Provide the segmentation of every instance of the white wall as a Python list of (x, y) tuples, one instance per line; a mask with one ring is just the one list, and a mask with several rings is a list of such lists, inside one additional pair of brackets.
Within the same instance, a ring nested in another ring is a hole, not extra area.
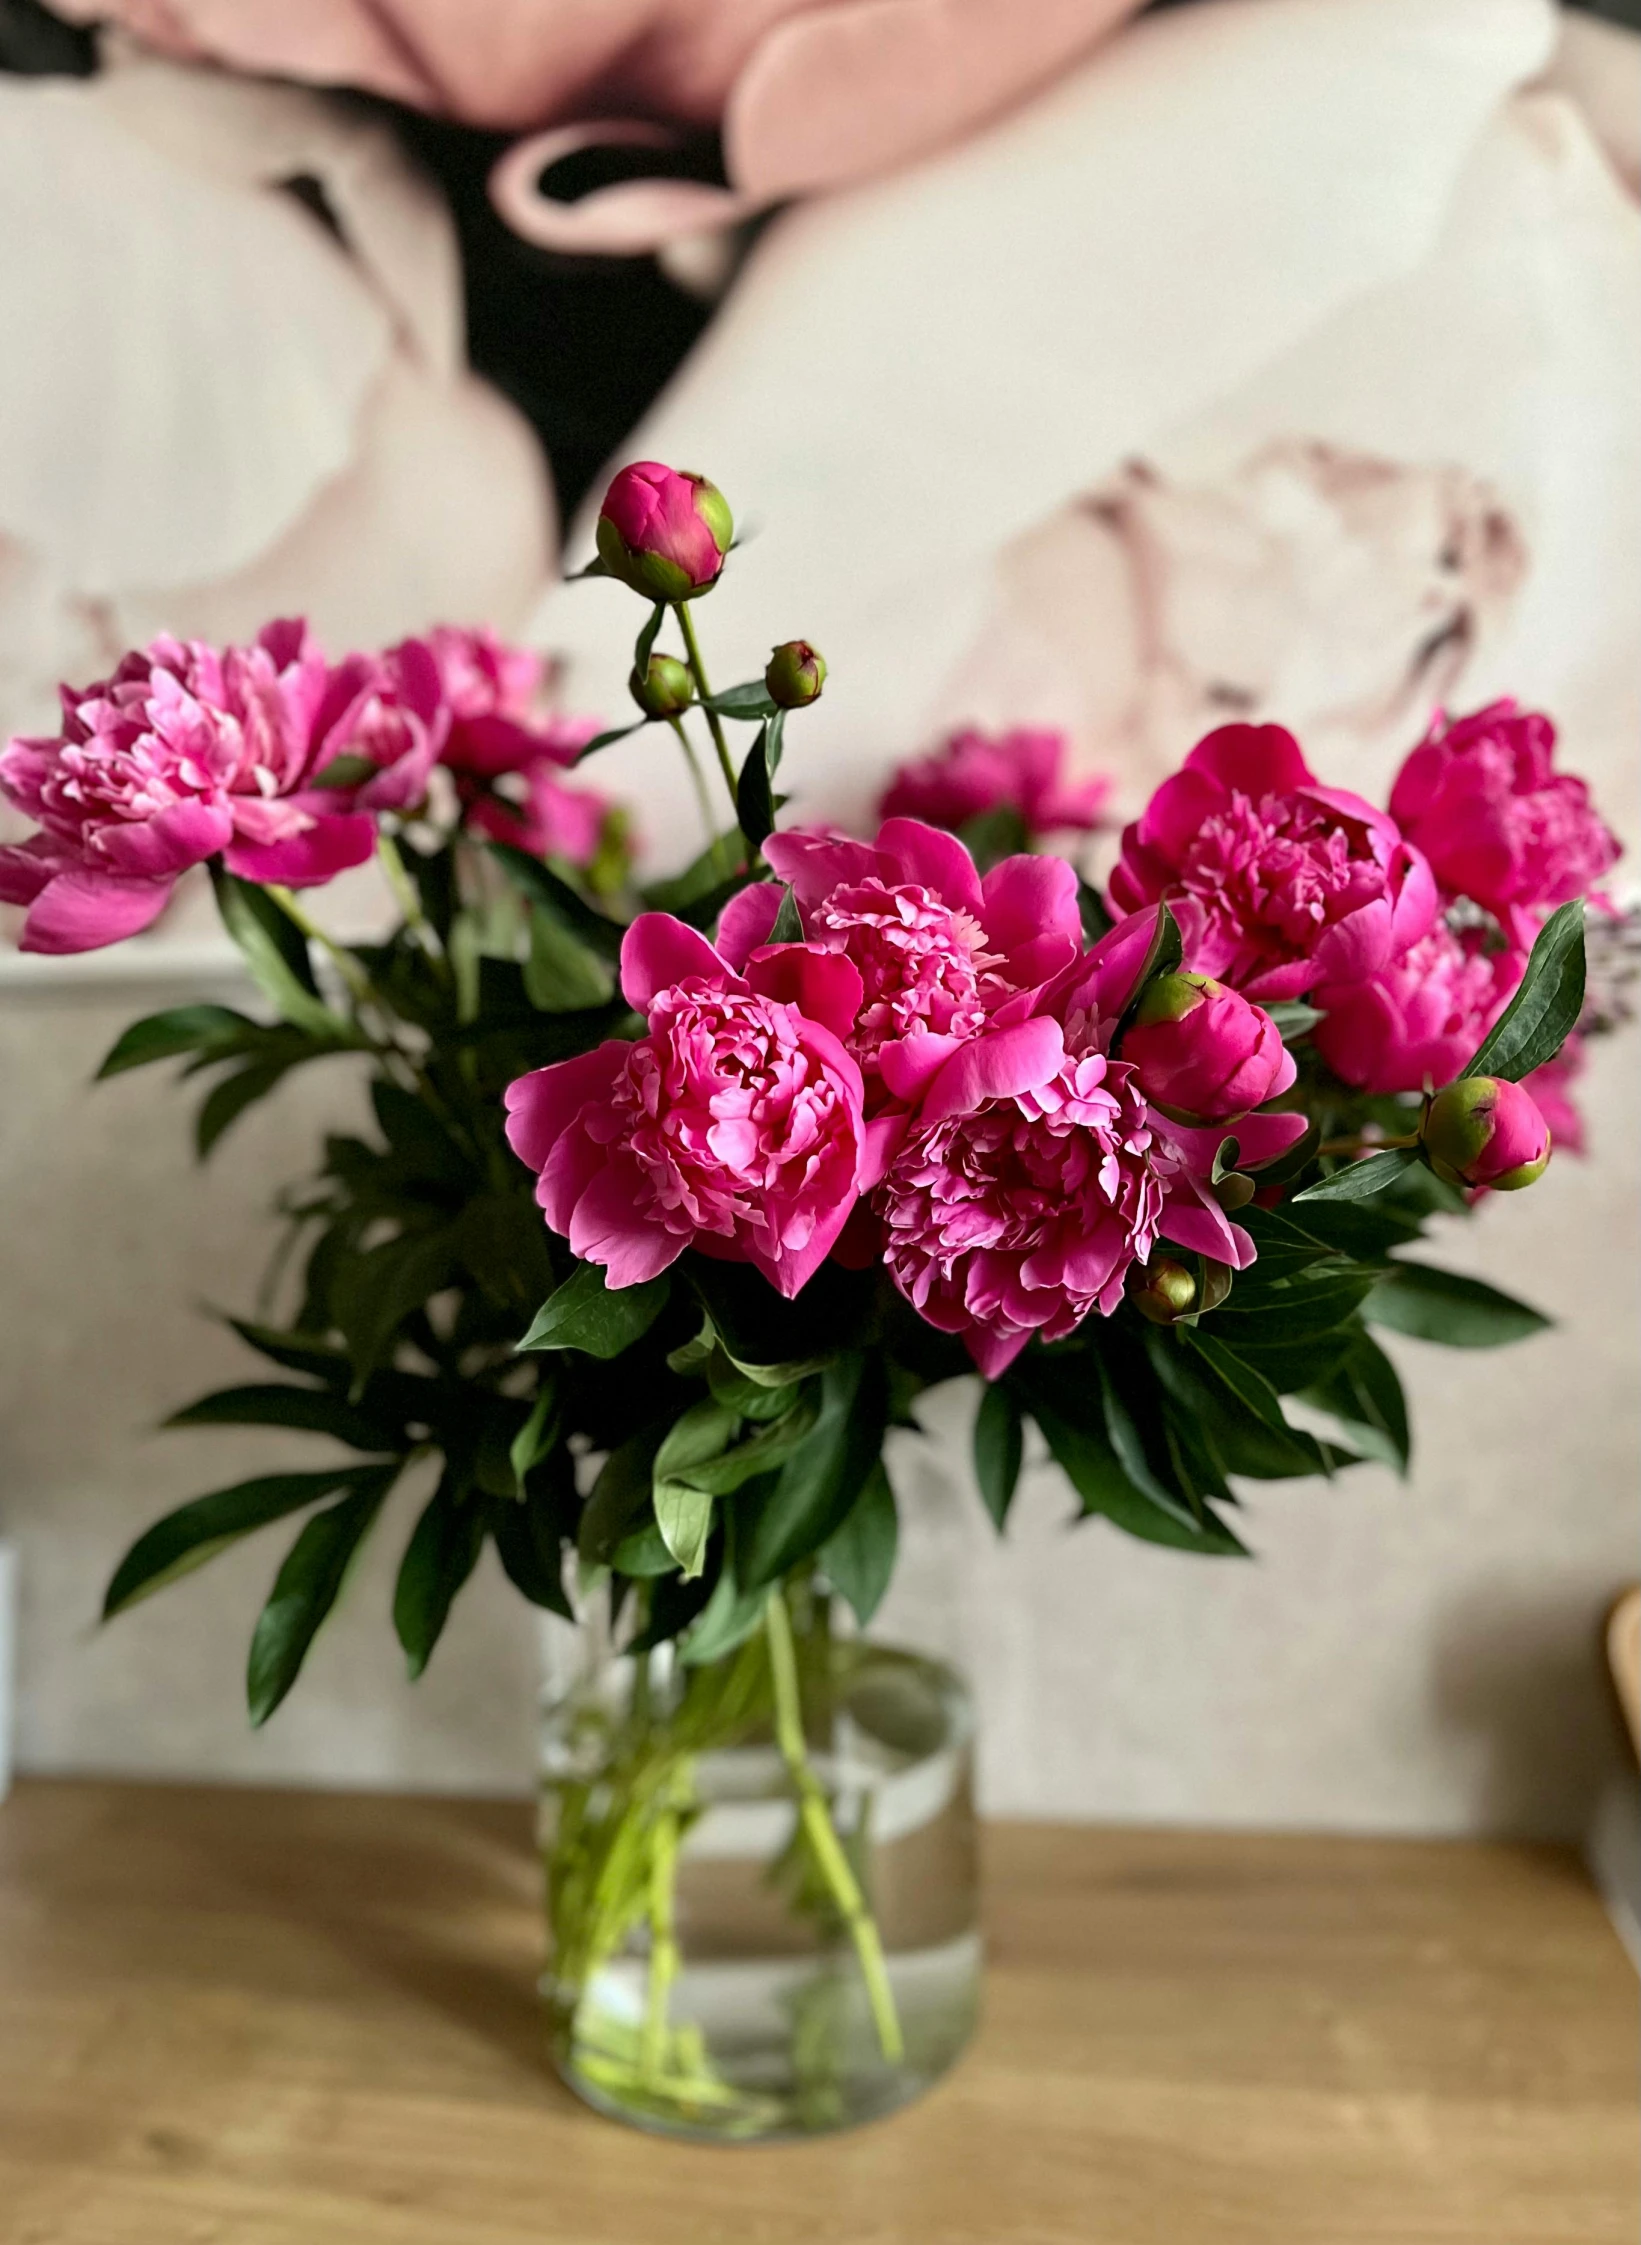
[[(952, 1480), (928, 1447), (908, 1442), (896, 1463), (908, 1520), (907, 1559), (883, 1626), (967, 1662), (980, 1688), (987, 1803), (1008, 1812), (1438, 1831), (1575, 1829), (1610, 1740), (1595, 1638), (1606, 1601), (1633, 1571), (1638, 1435), (1634, 1351), (1636, 1039), (1600, 1051), (1587, 1097), (1595, 1157), (1559, 1161), (1535, 1191), (1491, 1210), (1455, 1244), (1455, 1258), (1538, 1301), (1563, 1320), (1554, 1333), (1499, 1355), (1402, 1347), (1419, 1421), (1418, 1471), (1406, 1488), (1379, 1470), (1256, 1491), (1248, 1508), (1255, 1564), (1198, 1561), (1134, 1545), (1098, 1523), (1065, 1532), (1066, 1495), (1048, 1469), (1030, 1479), (1001, 1549), (962, 1474), (967, 1403), (948, 1390), (930, 1413), (949, 1434)], [(406, 1508), (379, 1539), (291, 1699), (259, 1737), (243, 1718), (243, 1651), (284, 1540), (276, 1529), (98, 1630), (99, 1593), (126, 1543), (153, 1515), (185, 1497), (314, 1448), (300, 1437), (148, 1432), (168, 1409), (249, 1369), (246, 1355), (196, 1307), (248, 1303), (269, 1235), (261, 1213), (278, 1183), (299, 1172), (322, 1121), (347, 1114), (349, 1086), (314, 1074), (249, 1119), (202, 1172), (187, 1153), (186, 1106), (155, 1073), (87, 1089), (96, 1060), (137, 1003), (123, 992), (52, 1001), (0, 991), (0, 1524), (23, 1563), (18, 1756), (23, 1767), (486, 1790), (529, 1782), (534, 1664), (531, 1620), (487, 1558), (420, 1685), (405, 1684), (387, 1609)]]

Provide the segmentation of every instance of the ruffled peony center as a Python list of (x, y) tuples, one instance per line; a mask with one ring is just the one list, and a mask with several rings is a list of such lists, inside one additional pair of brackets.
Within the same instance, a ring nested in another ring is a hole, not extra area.
[(985, 950), (985, 933), (971, 914), (952, 907), (919, 883), (888, 884), (876, 876), (833, 890), (808, 919), (813, 939), (845, 952), (862, 977), (863, 1000), (850, 1043), (857, 1057), (869, 1067), (882, 1045), (919, 1031), (967, 1039), (985, 1026), (987, 978), (994, 979), (1001, 959)]
[(1288, 950), (1307, 953), (1325, 929), (1384, 893), (1384, 873), (1366, 828), (1300, 795), (1267, 796), (1257, 801), (1234, 791), (1224, 809), (1209, 813), (1186, 850), (1178, 877), (1180, 887), (1200, 900), (1211, 919), (1252, 934), (1260, 930)]

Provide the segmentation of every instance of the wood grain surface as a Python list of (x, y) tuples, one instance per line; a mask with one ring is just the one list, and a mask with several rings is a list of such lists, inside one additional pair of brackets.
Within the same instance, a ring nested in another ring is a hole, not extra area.
[(924, 2104), (861, 2134), (799, 2146), (714, 2150), (649, 2141), (584, 2113), (545, 2071), (533, 1984), (540, 1944), (535, 1868), (523, 1805), (34, 1781), (0, 1811), (0, 2239), (7, 2245), (994, 2245), (1634, 2245), (1639, 2208), (1635, 1979), (1571, 1855), (1521, 1847), (1000, 1825), (989, 1832), (987, 2021), (968, 2058)]

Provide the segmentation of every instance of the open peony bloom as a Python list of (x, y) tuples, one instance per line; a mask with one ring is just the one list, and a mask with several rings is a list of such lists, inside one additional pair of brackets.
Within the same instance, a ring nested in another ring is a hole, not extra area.
[[(769, 836), (764, 854), (780, 878), (790, 884), (808, 943), (848, 958), (860, 977), (864, 997), (847, 1040), (866, 1077), (870, 1105), (914, 1100), (940, 1066), (1008, 1000), (1035, 989), (1076, 960), (1082, 942), (1075, 873), (1062, 859), (1021, 856), (1003, 861), (983, 878), (957, 838), (910, 819), (890, 819), (873, 843), (794, 829)], [(762, 883), (726, 907), (720, 933), (730, 956), (744, 961), (767, 936), (780, 903), (780, 888)]]
[(943, 828), (958, 830), (972, 819), (1004, 808), (1017, 813), (1028, 837), (1063, 830), (1094, 831), (1101, 823), (1101, 813), (1113, 783), (1102, 774), (1081, 782), (1064, 782), (1060, 774), (1067, 746), (1063, 733), (1022, 728), (994, 738), (972, 730), (956, 733), (935, 754), (900, 766), (883, 798), (880, 815), (917, 818)]
[(1526, 958), (1513, 949), (1489, 949), (1480, 930), (1456, 932), (1441, 920), (1404, 954), (1361, 982), (1322, 986), (1312, 996), (1325, 1015), (1311, 1033), (1314, 1046), (1339, 1079), (1371, 1095), (1416, 1091), (1453, 1082), (1497, 1019), (1522, 976)]
[(540, 1180), (536, 1197), (549, 1223), (582, 1259), (602, 1265), (612, 1289), (657, 1276), (692, 1244), (726, 1259), (751, 1262), (784, 1296), (794, 1296), (828, 1253), (855, 1205), (866, 1143), (860, 1071), (842, 1044), (860, 1001), (859, 979), (847, 961), (796, 946), (783, 946), (740, 976), (699, 933), (665, 914), (650, 913), (633, 923), (622, 944), (622, 991), (648, 1019), (648, 1034), (635, 1042), (615, 1041), (517, 1080), (506, 1093), (509, 1142)]
[(82, 691), (63, 689), (63, 729), (54, 736), (14, 739), (0, 756), (0, 789), (43, 830), (23, 845), (0, 849), (0, 900), (29, 906), (22, 948), (59, 954), (96, 948), (136, 934), (159, 916), (181, 872), (220, 854), (231, 871), (259, 881), (311, 886), (370, 856), (374, 824), (335, 794), (306, 787), (326, 725), (333, 680), (326, 662), (300, 621), (267, 625), (250, 647), (217, 648), (163, 637), (126, 657), (110, 679)]
[(441, 626), (427, 633), (424, 644), (436, 668), (449, 723), (440, 761), (462, 780), (486, 780), (542, 763), (568, 767), (598, 728), (594, 721), (561, 717), (541, 710), (547, 668), (537, 652), (507, 644), (490, 631)]
[(1146, 1098), (1189, 1121), (1207, 1123), (1233, 1119), (1290, 1089), (1297, 1076), (1296, 1064), (1271, 1017), (1259, 1007), (1205, 975), (1182, 973), (1160, 977), (1150, 986), (1122, 1045), (1123, 1058), (1132, 1065)]
[(350, 655), (333, 671), (317, 723), (319, 742), (307, 802), (329, 798), (363, 811), (414, 811), (425, 801), (433, 768), (440, 761), (452, 724), (437, 661), (427, 643), (412, 638), (380, 655)]
[(1445, 893), (1468, 897), (1496, 916), (1515, 942), (1530, 947), (1540, 913), (1586, 893), (1616, 861), (1621, 846), (1594, 810), (1584, 781), (1552, 769), (1556, 730), (1548, 717), (1504, 699), (1459, 720), (1439, 717), (1398, 773), (1389, 803), (1401, 831), (1423, 852)]
[(1123, 854), (1109, 882), (1113, 904), (1124, 913), (1166, 898), (1178, 919), (1189, 965), (1256, 999), (1296, 998), (1319, 983), (1360, 980), (1374, 973), (1426, 933), (1436, 912), (1436, 888), (1422, 854), (1403, 840), (1393, 820), (1350, 792), (1320, 786), (1309, 771), (1297, 741), (1280, 726), (1235, 724), (1211, 732), (1154, 795), (1139, 821), (1124, 831)]

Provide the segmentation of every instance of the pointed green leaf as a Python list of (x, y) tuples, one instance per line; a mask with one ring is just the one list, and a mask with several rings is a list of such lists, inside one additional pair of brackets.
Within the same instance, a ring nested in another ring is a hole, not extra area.
[(490, 843), (487, 850), (517, 890), (555, 918), (599, 958), (617, 965), (626, 928), (595, 910), (570, 885), (531, 855), (505, 843)]
[(471, 1494), (461, 1494), (447, 1469), (420, 1516), (405, 1551), (397, 1577), (393, 1603), (393, 1624), (406, 1655), (410, 1679), (420, 1678), (443, 1628), (455, 1598), (474, 1570), (484, 1539), (484, 1510)]
[(294, 1684), (312, 1641), (333, 1607), (351, 1561), (374, 1520), (400, 1468), (397, 1464), (358, 1472), (351, 1493), (307, 1522), (283, 1563), (253, 1632), (247, 1671), (247, 1697), (253, 1727), (264, 1725)]
[(1353, 1201), (1372, 1197), (1396, 1182), (1419, 1159), (1412, 1149), (1388, 1149), (1363, 1159), (1345, 1163), (1329, 1176), (1295, 1194), (1294, 1205), (1323, 1201)]
[(614, 992), (614, 976), (610, 966), (548, 911), (536, 907), (530, 913), (529, 950), (523, 973), (525, 991), (532, 1005), (541, 1011), (556, 1014), (585, 1010), (606, 1003)]
[(1159, 902), (1156, 908), (1156, 926), (1112, 1038), (1111, 1049), (1114, 1054), (1119, 1050), (1121, 1039), (1136, 1015), (1147, 988), (1153, 980), (1176, 971), (1183, 961), (1183, 939), (1173, 914), (1167, 902)]
[(1419, 1263), (1396, 1261), (1365, 1298), (1361, 1313), (1371, 1323), (1421, 1339), (1455, 1347), (1482, 1348), (1503, 1346), (1546, 1330), (1552, 1321), (1529, 1305), (1480, 1280)]
[(763, 680), (759, 679), (731, 686), (705, 699), (703, 706), (718, 714), (741, 720), (767, 719), (783, 712), (770, 696)]
[(102, 1611), (105, 1620), (205, 1562), (247, 1534), (351, 1486), (360, 1470), (356, 1461), (345, 1461), (322, 1471), (256, 1477), (200, 1497), (164, 1516), (140, 1536), (123, 1558), (109, 1584)]
[(195, 1053), (228, 1055), (259, 1034), (259, 1025), (235, 1010), (217, 1005), (201, 1004), (176, 1007), (138, 1020), (123, 1032), (100, 1065), (96, 1080), (105, 1080), (123, 1072), (167, 1059)]
[(1505, 1011), (1461, 1074), (1519, 1081), (1556, 1056), (1583, 1008), (1586, 971), (1583, 903), (1576, 899), (1560, 907), (1539, 931), (1521, 982)]
[(526, 1421), (509, 1446), (509, 1461), (519, 1496), (523, 1498), (527, 1476), (554, 1446), (558, 1438), (559, 1412), (559, 1388), (556, 1374), (544, 1370), (539, 1389)]
[(744, 1643), (760, 1625), (770, 1592), (762, 1588), (749, 1592), (742, 1591), (727, 1567), (720, 1575), (708, 1603), (679, 1644), (679, 1656), (687, 1666), (706, 1666), (718, 1661)]
[(861, 1628), (867, 1626), (877, 1611), (891, 1579), (898, 1550), (898, 1514), (892, 1486), (881, 1458), (870, 1472), (850, 1512), (820, 1550), (820, 1564), (836, 1592), (848, 1602)]
[(880, 1359), (851, 1352), (830, 1363), (821, 1375), (821, 1404), (815, 1426), (803, 1444), (787, 1459), (766, 1501), (749, 1509), (745, 1548), (738, 1558), (738, 1575), (747, 1589), (770, 1583), (818, 1550), (846, 1518), (879, 1457), (887, 1422), (887, 1388)]
[(167, 1429), (206, 1426), (270, 1426), (327, 1434), (359, 1451), (380, 1453), (398, 1447), (403, 1431), (358, 1408), (330, 1388), (306, 1388), (271, 1383), (245, 1385), (213, 1392), (171, 1415), (162, 1423)]
[(285, 1019), (328, 1043), (349, 1043), (352, 1033), (348, 1024), (327, 1007), (318, 993), (305, 938), (265, 889), (236, 878), (213, 862), (212, 877), (220, 916), (226, 929), (244, 957), (253, 979)]
[(656, 1523), (663, 1541), (687, 1581), (702, 1575), (711, 1528), (715, 1501), (711, 1494), (675, 1478), (663, 1478), (658, 1470), (652, 1491)]
[(773, 944), (803, 942), (804, 933), (793, 891), (789, 885), (784, 887), (781, 902), (768, 940)]
[(973, 1432), (974, 1465), (982, 1498), (998, 1531), (1001, 1535), (1015, 1494), (1023, 1456), (1023, 1426), (1019, 1406), (1012, 1393), (1001, 1385), (986, 1385), (982, 1391)]
[(775, 828), (775, 813), (768, 749), (771, 721), (761, 728), (741, 767), (736, 790), (736, 807), (739, 826), (750, 851), (756, 852)]
[(548, 1296), (517, 1351), (575, 1349), (602, 1360), (614, 1359), (644, 1335), (662, 1311), (671, 1289), (667, 1274), (623, 1289), (608, 1290), (601, 1266), (581, 1263), (569, 1279)]

